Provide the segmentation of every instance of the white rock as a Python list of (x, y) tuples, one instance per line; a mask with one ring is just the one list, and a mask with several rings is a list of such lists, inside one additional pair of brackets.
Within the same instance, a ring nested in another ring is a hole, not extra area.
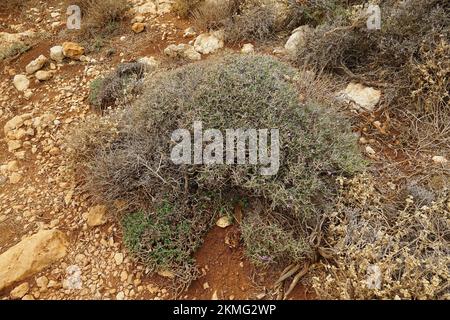
[(137, 58), (137, 62), (141, 63), (147, 66), (147, 69), (155, 69), (157, 68), (159, 64), (157, 60), (153, 57), (142, 57), (138, 59)]
[(338, 99), (342, 100), (346, 102), (352, 102), (356, 104), (357, 109), (362, 108), (369, 111), (372, 111), (379, 101), (381, 96), (381, 91), (374, 89), (370, 87), (367, 87), (361, 84), (351, 82), (353, 83), (349, 83), (346, 89), (338, 93)]
[(253, 44), (249, 43), (245, 44), (244, 44), (241, 50), (241, 53), (245, 54), (249, 54), (254, 52), (254, 48)]
[(164, 54), (172, 58), (181, 57), (191, 60), (201, 60), (201, 54), (196, 51), (193, 46), (186, 44), (178, 44), (180, 45), (171, 44), (164, 50)]
[(118, 252), (116, 254), (115, 252), (114, 258), (116, 265), (121, 265), (123, 262), (124, 258), (122, 253)]
[(44, 71), (40, 70), (38, 71), (37, 71), (35, 75), (38, 80), (42, 81), (46, 81), (52, 78), (53, 74), (53, 73), (49, 71)]
[(61, 46), (55, 46), (51, 48), (50, 49), (50, 58), (55, 61), (60, 62), (62, 62), (64, 58), (63, 49), (63, 47)]
[(32, 74), (37, 71), (41, 69), (45, 64), (48, 60), (44, 55), (40, 55), (39, 57), (29, 63), (26, 67), (26, 73), (28, 74)]
[(188, 37), (192, 37), (196, 35), (196, 31), (195, 30), (193, 27), (190, 27), (184, 30), (184, 32), (183, 37), (187, 38)]
[(231, 218), (227, 216), (222, 216), (215, 224), (221, 228), (226, 228), (231, 225), (232, 225), (232, 218)]
[(437, 164), (444, 164), (448, 162), (448, 160), (443, 156), (434, 156), (432, 159), (433, 162)]
[(26, 76), (24, 75), (18, 74), (20, 75), (15, 75), (14, 80), (13, 78), (13, 83), (15, 87), (18, 91), (23, 91), (27, 90), (30, 84), (30, 82)]
[(296, 54), (299, 47), (304, 46), (306, 42), (306, 38), (307, 34), (311, 32), (312, 30), (308, 25), (304, 25), (299, 27), (293, 31), (291, 35), (287, 41), (284, 47), (287, 53), (292, 55)]
[(367, 154), (372, 156), (375, 155), (376, 152), (375, 151), (371, 146), (366, 146), (365, 150)]
[(155, 14), (157, 13), (157, 9), (155, 3), (151, 2), (153, 1), (149, 1), (145, 3), (144, 4), (134, 8), (133, 10), (135, 13), (142, 14)]
[(208, 54), (213, 53), (224, 46), (224, 42), (220, 39), (214, 35), (207, 33), (203, 33), (197, 37), (194, 43), (194, 49), (198, 52), (202, 54)]

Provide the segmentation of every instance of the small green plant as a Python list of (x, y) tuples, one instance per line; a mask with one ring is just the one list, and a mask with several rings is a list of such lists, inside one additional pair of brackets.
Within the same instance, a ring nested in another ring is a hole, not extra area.
[(103, 77), (98, 77), (92, 81), (90, 85), (90, 89), (89, 100), (91, 104), (97, 107), (101, 105), (99, 104), (102, 103), (98, 100), (99, 96), (99, 92), (102, 86), (104, 79)]

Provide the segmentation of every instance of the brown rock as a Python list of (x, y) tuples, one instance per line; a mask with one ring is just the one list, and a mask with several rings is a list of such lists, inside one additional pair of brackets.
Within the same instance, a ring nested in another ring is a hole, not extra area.
[(135, 33), (139, 33), (143, 32), (146, 26), (145, 23), (144, 23), (137, 22), (132, 25), (132, 29)]
[(63, 48), (63, 52), (64, 56), (70, 58), (75, 59), (79, 59), (82, 54), (83, 56), (84, 52), (84, 48), (77, 43), (71, 42), (64, 42), (62, 46)]
[(26, 238), (0, 255), (0, 291), (5, 288), (11, 285), (37, 273), (64, 257), (67, 253), (68, 242), (66, 237), (61, 231), (55, 230), (42, 230), (30, 237)]
[(84, 218), (85, 218), (89, 227), (94, 227), (102, 225), (106, 223), (107, 221), (106, 211), (107, 212), (106, 206), (102, 205), (98, 205), (93, 207), (88, 211), (88, 212), (84, 214)]
[(14, 288), (10, 293), (11, 300), (12, 299), (20, 299), (22, 298), (28, 293), (29, 289), (29, 284), (26, 282), (25, 282)]

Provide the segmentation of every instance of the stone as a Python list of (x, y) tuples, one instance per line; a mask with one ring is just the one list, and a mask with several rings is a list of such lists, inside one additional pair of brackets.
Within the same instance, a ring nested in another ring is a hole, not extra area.
[(140, 6), (134, 7), (133, 11), (138, 14), (157, 14), (157, 9), (155, 3), (151, 1), (148, 1)]
[(16, 150), (20, 149), (22, 147), (22, 143), (18, 140), (10, 140), (7, 142), (8, 146), (8, 151), (10, 152), (14, 152)]
[(192, 27), (190, 27), (184, 30), (184, 32), (183, 37), (185, 38), (197, 36), (195, 35), (197, 34), (194, 28)]
[(175, 274), (172, 271), (164, 269), (165, 270), (158, 270), (157, 274), (162, 277), (169, 278), (169, 279), (173, 279), (175, 278)]
[(73, 59), (78, 60), (84, 53), (84, 48), (77, 43), (71, 42), (64, 42), (62, 46), (63, 48), (63, 52), (64, 56)]
[(365, 150), (368, 155), (372, 156), (376, 154), (375, 150), (370, 146), (366, 146)]
[(36, 279), (36, 285), (41, 289), (47, 289), (49, 283), (49, 279), (45, 276), (42, 276)]
[(0, 291), (5, 288), (16, 283), (41, 271), (66, 256), (68, 243), (67, 237), (59, 230), (54, 229), (52, 230), (42, 230), (31, 236), (24, 239), (0, 255)]
[(44, 55), (40, 55), (39, 57), (29, 63), (26, 67), (26, 73), (29, 75), (34, 73), (39, 70), (47, 63), (48, 59)]
[(143, 14), (139, 14), (135, 16), (131, 21), (131, 23), (143, 23), (145, 20), (145, 16), (141, 15)]
[(42, 81), (46, 81), (52, 78), (53, 74), (53, 73), (49, 71), (44, 71), (40, 70), (38, 71), (37, 71), (35, 75), (38, 80)]
[(23, 127), (24, 122), (30, 118), (32, 116), (29, 114), (25, 114), (21, 115), (18, 115), (12, 118), (9, 121), (8, 120), (4, 126), (4, 130), (5, 136), (8, 136), (8, 133), (13, 130), (20, 128), (22, 125)]
[(30, 84), (30, 82), (26, 76), (21, 74), (14, 76), (13, 83), (15, 87), (18, 91), (23, 91), (27, 90)]
[(223, 40), (220, 39), (214, 35), (208, 33), (204, 33), (199, 35), (196, 39), (194, 43), (194, 49), (198, 52), (202, 54), (208, 54), (216, 52), (218, 49), (223, 48), (224, 44)]
[(432, 161), (437, 164), (445, 164), (449, 161), (443, 156), (433, 156)]
[(13, 289), (10, 293), (10, 295), (11, 299), (15, 299), (15, 300), (23, 298), (29, 291), (30, 288), (28, 282), (25, 282), (21, 284)]
[(216, 223), (217, 226), (221, 228), (226, 228), (231, 225), (232, 225), (232, 218), (227, 216), (224, 216), (220, 218), (219, 219)]
[(71, 265), (66, 268), (66, 276), (64, 280), (63, 281), (63, 287), (64, 289), (73, 290), (81, 290), (82, 288), (81, 269), (76, 265)]
[(54, 47), (50, 48), (50, 58), (55, 61), (60, 62), (62, 62), (64, 58), (63, 47), (61, 46), (52, 46)]
[(146, 24), (141, 22), (137, 22), (132, 25), (132, 29), (134, 33), (140, 33), (144, 31), (146, 27)]
[(22, 175), (16, 172), (14, 172), (10, 175), (9, 180), (9, 181), (11, 184), (15, 184), (19, 183), (22, 177)]
[(117, 293), (116, 298), (118, 300), (123, 300), (125, 299), (125, 295), (123, 291), (119, 291), (121, 292)]
[(86, 221), (88, 226), (91, 227), (101, 226), (107, 222), (107, 215), (106, 217), (107, 210), (106, 206), (102, 205), (98, 205), (88, 209), (90, 210), (83, 215), (83, 216)]
[(186, 44), (181, 44), (177, 45), (174, 44), (170, 45), (164, 50), (164, 54), (172, 58), (182, 57), (191, 60), (201, 60), (201, 54), (196, 51), (193, 46)]
[(114, 260), (116, 264), (117, 265), (121, 265), (123, 263), (124, 257), (122, 253), (118, 252), (114, 254)]
[(287, 41), (284, 47), (285, 51), (289, 54), (291, 55), (295, 55), (300, 47), (304, 46), (306, 44), (306, 40), (307, 34), (311, 32), (313, 30), (308, 25), (304, 25), (299, 27), (293, 31), (291, 35)]
[(358, 110), (362, 108), (363, 110), (372, 111), (378, 103), (380, 99), (381, 95), (381, 91), (365, 86), (361, 84), (351, 82), (353, 83), (349, 83), (346, 89), (338, 93), (338, 99), (342, 100), (348, 103), (355, 103)]
[(136, 60), (138, 61), (136, 62), (144, 64), (146, 67), (147, 71), (150, 70), (156, 69), (159, 65), (159, 62), (153, 57), (142, 57)]
[(249, 54), (254, 52), (254, 48), (253, 44), (249, 43), (245, 44), (244, 44), (241, 50), (241, 53), (245, 54)]

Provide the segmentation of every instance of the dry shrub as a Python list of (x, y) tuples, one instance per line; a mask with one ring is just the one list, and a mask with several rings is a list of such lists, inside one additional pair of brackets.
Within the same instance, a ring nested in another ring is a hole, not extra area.
[(196, 8), (192, 13), (193, 19), (196, 26), (201, 29), (216, 29), (223, 28), (235, 15), (239, 13), (240, 7), (243, 0), (231, 0), (227, 1), (208, 1), (203, 3)]
[[(170, 204), (172, 226), (183, 221), (192, 222), (196, 212), (202, 212), (201, 230), (196, 229), (195, 234), (200, 236), (207, 231), (209, 221), (228, 201), (227, 195), (233, 193), (263, 201), (266, 208), (274, 210), (272, 216), (278, 223), (278, 228), (262, 219), (248, 220), (248, 230), (253, 230), (252, 225), (260, 221), (261, 225), (255, 226), (256, 230), (264, 229), (267, 239), (256, 252), (268, 252), (272, 263), (288, 262), (308, 256), (309, 246), (296, 246), (306, 242), (308, 224), (315, 224), (320, 217), (322, 211), (333, 203), (334, 190), (333, 179), (339, 175), (351, 175), (364, 169), (364, 164), (347, 122), (327, 108), (319, 106), (310, 101), (300, 103), (294, 82), (296, 70), (270, 56), (253, 56), (232, 55), (188, 65), (155, 75), (146, 85), (143, 94), (135, 104), (114, 116), (118, 133), (104, 145), (83, 145), (81, 155), (89, 155), (89, 159), (75, 157), (79, 176), (85, 183), (84, 187), (97, 201), (113, 203), (119, 200), (125, 203), (129, 211), (154, 216), (165, 203)], [(177, 129), (186, 129), (192, 133), (193, 121), (203, 121), (203, 128), (214, 128), (223, 132), (230, 128), (279, 128), (281, 141), (280, 160), (281, 165), (277, 174), (272, 176), (261, 176), (262, 164), (222, 165), (175, 165), (170, 157), (172, 147), (171, 134)], [(182, 238), (184, 233), (174, 233), (170, 227), (162, 251), (178, 243), (191, 243)], [(271, 243), (270, 237), (284, 240), (282, 250), (264, 246)], [(163, 267), (151, 254), (143, 252), (152, 268)], [(171, 268), (193, 271), (184, 264), (169, 263)], [(248, 244), (250, 251), (253, 241), (250, 235)], [(163, 224), (154, 227), (165, 231)]]
[(194, 11), (198, 8), (200, 4), (204, 2), (204, 0), (175, 0), (175, 2), (172, 7), (174, 12), (183, 18), (187, 18), (192, 15)]
[(276, 30), (276, 20), (277, 22), (276, 8), (273, 2), (269, 0), (247, 0), (240, 5), (238, 14), (233, 15), (227, 22), (224, 27), (225, 31), (225, 40), (231, 43), (234, 43), (242, 41), (266, 41), (271, 39), (275, 36)]
[(435, 0), (429, 1), (412, 0), (406, 2), (386, 1), (381, 4), (382, 20), (382, 31), (367, 31), (366, 26), (366, 18), (361, 10), (351, 15), (341, 15), (334, 19), (318, 26), (306, 36), (306, 43), (299, 48), (295, 60), (298, 66), (306, 65), (328, 72), (343, 75), (349, 80), (353, 80), (383, 89), (383, 104), (393, 108), (399, 115), (406, 109), (413, 111), (416, 116), (428, 116), (441, 123), (436, 126), (440, 132), (447, 126), (444, 121), (449, 111), (449, 82), (448, 78), (449, 68), (449, 48), (448, 39), (450, 35), (450, 21), (448, 1)]
[(120, 30), (121, 23), (129, 7), (128, 0), (68, 0), (66, 5), (77, 5), (80, 7), (82, 16), (81, 26), (81, 30), (74, 31), (79, 40), (83, 42), (88, 51), (94, 51), (104, 46), (105, 39), (114, 35)]
[(335, 252), (334, 260), (320, 264), (313, 279), (314, 287), (321, 298), (340, 299), (372, 299), (377, 298), (398, 299), (450, 299), (449, 279), (450, 275), (450, 200), (446, 187), (426, 205), (419, 199), (405, 197), (400, 205), (394, 206), (384, 199), (375, 186), (373, 178), (367, 174), (351, 179), (341, 179), (340, 184), (342, 189), (336, 209), (329, 214), (325, 241), (331, 245)]
[(143, 83), (144, 74), (146, 69), (144, 64), (136, 62), (130, 63), (121, 63), (116, 69), (105, 76), (95, 79), (91, 84), (90, 89), (90, 101), (92, 105), (101, 110), (105, 109), (114, 105), (118, 102), (126, 103), (122, 100), (130, 95), (132, 96), (138, 94)]

